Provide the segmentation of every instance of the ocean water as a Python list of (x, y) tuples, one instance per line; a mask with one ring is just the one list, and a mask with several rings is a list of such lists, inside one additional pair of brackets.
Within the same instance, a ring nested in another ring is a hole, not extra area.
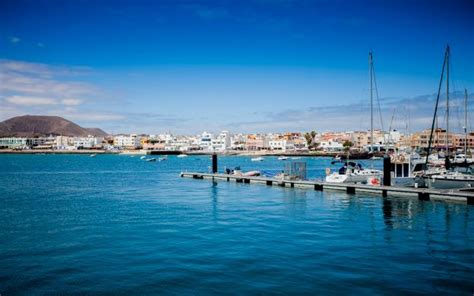
[[(474, 207), (459, 203), (437, 202), (422, 202), (408, 198), (386, 198), (370, 195), (348, 195), (338, 192), (321, 192), (308, 190), (179, 178), (180, 171), (207, 171), (211, 161), (205, 156), (183, 158), (169, 157), (167, 161), (153, 163), (141, 160), (136, 156), (102, 155), (92, 158), (86, 155), (0, 155), (0, 295), (74, 294), (183, 294), (187, 295), (230, 294), (347, 294), (353, 295), (386, 294), (456, 294), (471, 295), (474, 291)], [(220, 157), (219, 168), (241, 166), (243, 170), (260, 169), (280, 171), (284, 163), (272, 157), (256, 164), (246, 157)], [(310, 158), (300, 160), (307, 161), (309, 178), (322, 177), (331, 160)]]

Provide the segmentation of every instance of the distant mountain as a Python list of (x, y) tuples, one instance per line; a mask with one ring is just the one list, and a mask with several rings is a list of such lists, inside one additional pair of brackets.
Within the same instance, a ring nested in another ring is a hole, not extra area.
[(11, 118), (0, 123), (0, 137), (16, 136), (19, 137), (30, 137), (54, 135), (73, 136), (85, 136), (89, 135), (98, 136), (105, 136), (108, 134), (99, 128), (84, 128), (70, 121), (58, 116), (46, 116), (26, 115)]

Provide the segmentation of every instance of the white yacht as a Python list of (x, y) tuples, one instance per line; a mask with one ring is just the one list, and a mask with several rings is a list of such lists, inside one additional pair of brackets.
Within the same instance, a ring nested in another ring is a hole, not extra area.
[(474, 169), (471, 167), (466, 167), (464, 168), (457, 168), (453, 171), (449, 171), (427, 177), (426, 180), (429, 188), (438, 189), (455, 189), (470, 188), (474, 188)]
[(359, 163), (351, 162), (346, 162), (338, 171), (331, 174), (329, 170), (325, 180), (326, 182), (331, 183), (367, 183), (369, 179), (375, 178), (380, 179), (384, 173), (380, 170), (372, 169), (364, 169)]
[(453, 163), (458, 164), (464, 164), (462, 163), (472, 164), (474, 163), (474, 159), (472, 158), (467, 157), (465, 154), (458, 154), (454, 156)]

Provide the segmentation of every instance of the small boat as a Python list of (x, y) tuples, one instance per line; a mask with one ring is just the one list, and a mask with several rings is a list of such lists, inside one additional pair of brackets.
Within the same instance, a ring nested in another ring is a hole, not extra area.
[(146, 156), (141, 156), (140, 159), (142, 159), (142, 160), (146, 158)]
[(264, 160), (264, 158), (262, 157), (258, 157), (254, 158), (251, 158), (251, 161), (254, 162), (259, 162)]
[(166, 157), (162, 157), (157, 160), (161, 162), (161, 161), (165, 161), (168, 159)]
[(326, 177), (325, 181), (329, 183), (361, 183), (366, 184), (372, 180), (371, 177), (376, 177), (381, 178), (383, 174), (382, 171), (373, 169), (366, 169), (362, 168), (361, 164), (353, 162), (346, 162), (337, 172), (331, 173), (331, 171), (328, 167), (326, 170)]
[(184, 154), (180, 154), (176, 157), (180, 158), (184, 158), (189, 156), (185, 154)]
[(286, 160), (289, 158), (285, 156), (280, 156), (279, 158), (278, 156), (278, 160)]
[(291, 157), (292, 161), (293, 160), (301, 159), (301, 157)]
[(90, 157), (94, 157), (98, 154), (91, 154)]
[(145, 160), (148, 162), (156, 162), (157, 159), (155, 158), (150, 158)]
[(254, 170), (256, 171), (250, 171), (242, 174), (245, 176), (259, 176), (261, 175), (260, 171)]

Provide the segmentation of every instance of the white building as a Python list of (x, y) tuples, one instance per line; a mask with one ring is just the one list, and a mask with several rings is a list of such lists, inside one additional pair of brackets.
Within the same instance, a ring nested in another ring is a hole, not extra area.
[(73, 142), (73, 146), (77, 148), (87, 148), (85, 149), (102, 147), (102, 143), (104, 139), (105, 138), (99, 137), (87, 136), (89, 137), (74, 137)]
[(56, 149), (61, 149), (59, 150), (68, 149), (72, 149), (69, 147), (74, 147), (74, 139), (73, 137), (65, 136), (56, 136), (55, 145)]
[(230, 135), (228, 131), (222, 131), (215, 139), (211, 139), (211, 150), (215, 152), (224, 152), (231, 147), (231, 139)]
[(114, 140), (113, 142), (115, 147), (126, 148), (131, 149), (135, 149), (140, 147), (141, 143), (140, 144), (141, 137), (136, 134), (133, 134), (129, 135), (120, 135), (114, 136)]
[(203, 132), (199, 137), (198, 146), (204, 151), (211, 151), (212, 143), (212, 134), (207, 132)]
[(333, 141), (321, 141), (319, 147), (323, 149), (323, 151), (330, 152), (339, 152), (344, 150), (343, 144)]
[(271, 149), (271, 150), (280, 151), (284, 152), (287, 151), (287, 142), (289, 142), (285, 139), (279, 139), (275, 140), (271, 140), (269, 141), (269, 145)]
[(398, 143), (402, 141), (403, 135), (400, 131), (394, 130), (393, 130), (388, 133), (384, 135), (384, 143)]
[(230, 149), (235, 150), (245, 150), (246, 136), (242, 134), (238, 134), (236, 135), (231, 136), (231, 140)]
[(27, 148), (31, 146), (31, 139), (25, 138), (9, 137), (5, 137), (7, 138), (0, 138), (0, 148), (8, 148), (13, 149), (17, 148), (19, 149), (23, 149)]

